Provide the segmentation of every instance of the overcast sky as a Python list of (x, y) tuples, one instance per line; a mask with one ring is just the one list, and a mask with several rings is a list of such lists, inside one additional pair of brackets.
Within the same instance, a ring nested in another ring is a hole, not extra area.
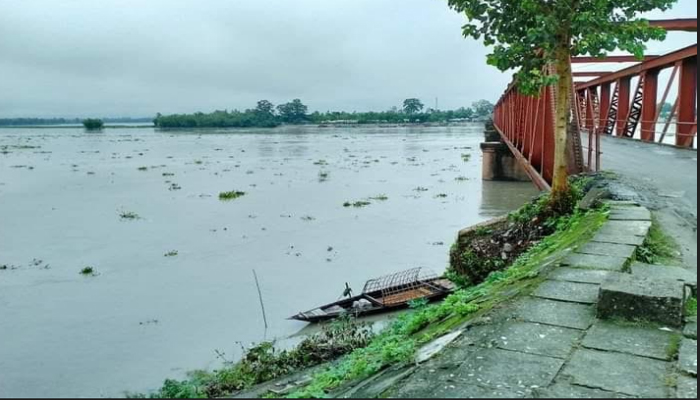
[[(168, 113), (251, 108), (257, 100), (268, 99), (278, 104), (299, 97), (314, 110), (384, 110), (400, 104), (406, 97), (418, 97), (431, 106), (438, 97), (442, 109), (466, 106), (481, 98), (496, 100), (511, 78), (484, 64), (487, 50), (477, 41), (463, 39), (460, 28), (465, 18), (449, 9), (444, 0), (0, 0), (0, 117), (35, 116), (151, 116), (157, 112)], [(697, 42), (696, 34), (674, 33), (665, 43), (651, 45), (650, 52), (661, 53)], [(651, 18), (697, 17), (696, 0), (680, 0), (674, 11)]]

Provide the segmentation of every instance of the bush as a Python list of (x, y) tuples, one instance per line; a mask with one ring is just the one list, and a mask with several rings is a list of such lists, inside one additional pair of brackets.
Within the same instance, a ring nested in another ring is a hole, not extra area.
[(103, 121), (99, 119), (85, 119), (84, 121), (83, 119), (83, 124), (86, 130), (91, 131), (97, 131), (103, 129), (104, 125)]

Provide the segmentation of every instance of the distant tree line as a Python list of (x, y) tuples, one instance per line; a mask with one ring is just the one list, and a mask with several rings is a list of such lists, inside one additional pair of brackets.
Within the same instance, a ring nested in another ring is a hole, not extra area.
[(266, 100), (260, 100), (255, 108), (242, 111), (235, 110), (231, 111), (220, 110), (209, 113), (204, 113), (163, 115), (159, 113), (153, 122), (157, 127), (164, 128), (269, 128), (276, 127), (281, 125), (350, 123), (355, 124), (368, 124), (387, 123), (391, 124), (410, 123), (439, 123), (453, 121), (467, 121), (486, 118), (493, 113), (494, 105), (486, 100), (477, 101), (469, 108), (460, 108), (456, 110), (445, 110), (425, 109), (425, 105), (418, 99), (413, 98), (405, 100), (402, 108), (394, 108), (388, 111), (378, 112), (314, 112), (309, 114), (307, 106), (298, 99), (275, 107), (272, 103)]
[[(83, 120), (78, 118), (7, 118), (5, 119), (0, 119), (0, 126), (35, 126), (58, 125), (75, 125), (82, 124)], [(123, 117), (118, 117), (114, 118), (103, 118), (102, 121), (106, 123), (148, 123), (152, 122), (152, 118), (148, 117), (139, 118)]]
[(73, 124), (77, 124), (81, 123), (81, 119), (51, 118), (9, 118), (5, 119), (0, 119), (0, 126), (29, 126), (50, 125)]

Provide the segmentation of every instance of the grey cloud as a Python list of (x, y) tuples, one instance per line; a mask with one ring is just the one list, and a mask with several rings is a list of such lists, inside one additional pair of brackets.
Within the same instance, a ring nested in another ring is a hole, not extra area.
[[(340, 109), (349, 110), (387, 109), (414, 95), (431, 104), (439, 96), (441, 108), (465, 106), (480, 98), (496, 99), (511, 78), (484, 64), (487, 51), (480, 43), (462, 38), (460, 28), (465, 19), (448, 8), (444, 0), (59, 0), (0, 0), (0, 116), (78, 116), (151, 115), (157, 112), (184, 112), (251, 107), (257, 100), (265, 98), (278, 103), (299, 96), (314, 110)], [(697, 16), (697, 6), (693, 0), (681, 0), (678, 9), (667, 15)], [(671, 50), (688, 40), (687, 35), (661, 44)]]

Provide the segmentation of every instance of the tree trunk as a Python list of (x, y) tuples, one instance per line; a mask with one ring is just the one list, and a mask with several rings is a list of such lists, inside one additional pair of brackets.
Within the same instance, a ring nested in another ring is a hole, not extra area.
[(552, 190), (552, 196), (555, 201), (562, 197), (567, 197), (569, 191), (568, 174), (568, 128), (570, 117), (571, 103), (570, 105), (572, 86), (572, 72), (570, 56), (571, 56), (568, 37), (567, 37), (557, 51), (556, 58), (556, 72), (559, 77), (557, 85), (555, 119), (556, 124), (555, 131), (554, 168)]

